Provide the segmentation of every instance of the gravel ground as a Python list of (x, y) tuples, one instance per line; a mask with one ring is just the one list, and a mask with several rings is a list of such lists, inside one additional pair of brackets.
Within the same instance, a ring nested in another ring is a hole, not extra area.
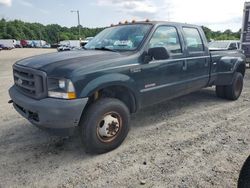
[(64, 139), (49, 135), (35, 127), (16, 113), (12, 106), (7, 103), (9, 99), (8, 88), (13, 84), (11, 66), (16, 60), (33, 55), (50, 52), (54, 50), (24, 49), (16, 49), (16, 50), (0, 52), (0, 141), (0, 187), (132, 187), (236, 187), (240, 169), (250, 152), (250, 97), (250, 70), (246, 73), (244, 90), (240, 99), (234, 102), (219, 99), (215, 96), (214, 88), (205, 89), (183, 97), (146, 108), (132, 116), (130, 133), (124, 143), (117, 149), (106, 154), (98, 155), (89, 155), (85, 153), (78, 137)]

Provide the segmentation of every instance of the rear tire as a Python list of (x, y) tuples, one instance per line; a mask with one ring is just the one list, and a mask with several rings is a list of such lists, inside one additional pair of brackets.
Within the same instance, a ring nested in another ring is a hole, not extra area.
[(107, 152), (119, 147), (126, 137), (128, 133), (129, 129), (129, 124), (130, 114), (128, 108), (124, 103), (117, 99), (109, 98), (104, 98), (97, 101), (90, 106), (86, 113), (83, 114), (83, 118), (80, 124), (81, 126), (81, 137), (84, 144), (86, 152), (90, 153), (94, 153), (98, 154)]
[(243, 75), (241, 73), (237, 72), (236, 72), (233, 77), (232, 84), (223, 86), (216, 86), (216, 94), (218, 97), (230, 100), (236, 100), (240, 97), (243, 87)]
[(243, 87), (243, 75), (241, 73), (237, 72), (234, 75), (233, 79), (232, 84), (225, 87), (225, 90), (226, 98), (230, 100), (236, 100), (240, 97)]
[(225, 86), (216, 86), (216, 93), (217, 97), (221, 98), (225, 98)]

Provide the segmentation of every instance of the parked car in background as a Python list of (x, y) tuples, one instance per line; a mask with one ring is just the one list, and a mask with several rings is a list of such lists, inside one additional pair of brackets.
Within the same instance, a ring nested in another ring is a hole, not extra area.
[(60, 46), (64, 46), (73, 47), (80, 48), (80, 41), (78, 40), (66, 40), (64, 41), (60, 41), (59, 44)]
[(9, 50), (14, 49), (16, 44), (16, 40), (14, 39), (0, 39), (0, 44), (4, 46), (3, 50), (4, 49), (8, 49)]
[(221, 40), (217, 41), (213, 41), (208, 44), (209, 50), (239, 50), (240, 48), (240, 41), (234, 40)]
[(43, 40), (32, 40), (33, 44), (34, 42), (34, 47), (37, 48), (41, 48), (47, 44), (47, 42)]
[(20, 44), (23, 45), (21, 46), (25, 48), (28, 47), (28, 41), (26, 40), (20, 40)]
[(51, 48), (57, 48), (61, 46), (57, 43), (53, 43), (52, 45), (51, 43)]
[(2, 44), (0, 44), (0, 48), (3, 50), (9, 50), (14, 49), (9, 47), (8, 47)]
[(17, 40), (15, 46), (15, 48), (22, 48), (21, 41), (19, 40)]
[(67, 45), (62, 45), (58, 47), (57, 50), (59, 52), (65, 51), (69, 51), (73, 48)]
[(45, 44), (45, 45), (41, 47), (43, 48), (51, 48), (51, 45), (49, 44)]
[(83, 46), (83, 47), (95, 37), (88, 37), (86, 38), (82, 41), (81, 42), (81, 46)]

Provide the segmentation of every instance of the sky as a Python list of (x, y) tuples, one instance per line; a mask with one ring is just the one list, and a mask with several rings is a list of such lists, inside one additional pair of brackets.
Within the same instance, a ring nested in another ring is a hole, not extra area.
[(150, 19), (148, 20), (170, 21), (188, 23), (206, 26), (215, 31), (219, 30), (222, 31), (229, 29), (237, 32), (241, 27), (242, 22), (243, 8), (245, 0), (0, 0), (0, 17), (9, 20), (17, 19), (29, 22), (36, 22), (44, 24), (57, 24), (69, 27), (77, 25), (77, 14), (70, 11), (73, 10), (80, 10), (80, 22), (83, 27), (102, 27), (117, 23), (121, 21), (143, 20)]

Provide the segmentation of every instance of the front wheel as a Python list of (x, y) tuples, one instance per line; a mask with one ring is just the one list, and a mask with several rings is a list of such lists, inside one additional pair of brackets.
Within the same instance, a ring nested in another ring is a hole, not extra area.
[(124, 103), (117, 99), (109, 98), (104, 98), (97, 101), (90, 106), (86, 113), (83, 114), (83, 118), (81, 122), (81, 136), (87, 152), (94, 153), (104, 153), (112, 150), (116, 148), (123, 142), (127, 135), (129, 130), (129, 123), (130, 115), (129, 111), (127, 107)]

